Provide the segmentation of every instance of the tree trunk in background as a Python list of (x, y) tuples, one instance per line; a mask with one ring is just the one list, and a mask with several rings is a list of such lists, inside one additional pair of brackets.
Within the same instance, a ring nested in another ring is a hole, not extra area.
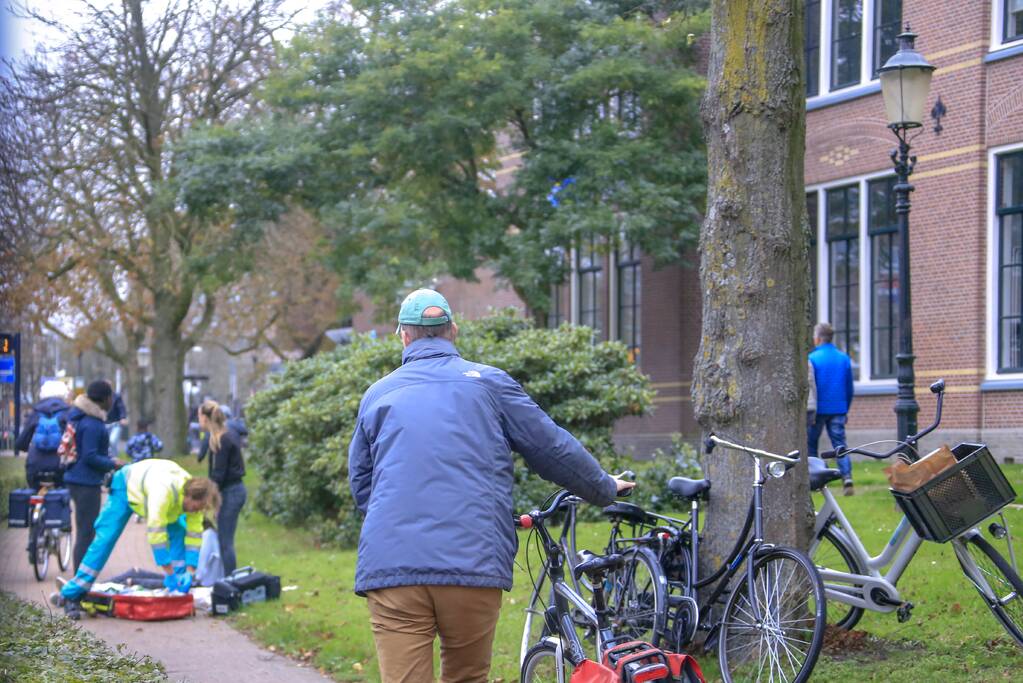
[(187, 418), (184, 401), (183, 386), (183, 362), (186, 349), (183, 345), (181, 334), (177, 327), (166, 324), (167, 317), (161, 316), (157, 308), (157, 322), (153, 331), (152, 361), (153, 365), (152, 397), (153, 405), (147, 408), (155, 421), (153, 430), (165, 443), (164, 453), (169, 456), (174, 456), (187, 453)]
[[(809, 267), (807, 249), (803, 167), (805, 128), (805, 102), (802, 77), (803, 3), (798, 0), (713, 0), (709, 80), (702, 110), (708, 148), (708, 210), (701, 234), (702, 335), (695, 366), (692, 395), (697, 419), (704, 430), (773, 452), (806, 451), (805, 416), (807, 381)], [(716, 567), (731, 548), (746, 514), (753, 478), (751, 458), (743, 454), (718, 448), (705, 459), (705, 475), (714, 482), (706, 526), (706, 562)], [(766, 540), (807, 548), (812, 514), (805, 461), (780, 480), (771, 480), (765, 487)]]

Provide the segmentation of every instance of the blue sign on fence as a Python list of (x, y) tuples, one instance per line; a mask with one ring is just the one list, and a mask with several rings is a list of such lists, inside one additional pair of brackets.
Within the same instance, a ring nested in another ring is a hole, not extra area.
[(15, 380), (15, 359), (13, 355), (4, 355), (0, 357), (0, 383), (14, 384)]

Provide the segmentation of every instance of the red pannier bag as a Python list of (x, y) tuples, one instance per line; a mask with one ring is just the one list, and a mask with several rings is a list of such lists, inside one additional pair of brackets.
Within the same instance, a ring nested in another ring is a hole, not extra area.
[(191, 594), (155, 596), (113, 595), (113, 616), (124, 619), (144, 621), (154, 621), (180, 619), (193, 616), (195, 611), (193, 598)]
[(605, 652), (603, 665), (588, 661), (581, 663), (572, 674), (571, 683), (646, 683), (650, 681), (662, 681), (673, 683), (705, 683), (700, 667), (691, 655), (666, 652), (650, 644), (639, 641), (631, 641), (614, 647)]
[(574, 670), (570, 683), (645, 683), (651, 681), (662, 681), (666, 683), (705, 683), (701, 670), (695, 660), (690, 655), (667, 653), (647, 643), (639, 641), (632, 641), (617, 646), (607, 651), (602, 664), (587, 659)]

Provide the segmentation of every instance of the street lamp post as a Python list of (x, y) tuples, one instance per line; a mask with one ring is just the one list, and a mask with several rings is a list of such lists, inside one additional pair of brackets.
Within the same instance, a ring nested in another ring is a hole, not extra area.
[(910, 194), (915, 188), (908, 182), (917, 158), (910, 155), (909, 130), (921, 127), (934, 69), (914, 47), (915, 36), (907, 24), (905, 32), (899, 35), (899, 49), (879, 71), (883, 98), (889, 127), (895, 135), (899, 143), (890, 156), (898, 179), (894, 187), (899, 237), (899, 351), (896, 357), (898, 368), (897, 372), (898, 394), (895, 406), (897, 421), (898, 439), (902, 441), (917, 431), (918, 404), (915, 398), (912, 335), (909, 232)]

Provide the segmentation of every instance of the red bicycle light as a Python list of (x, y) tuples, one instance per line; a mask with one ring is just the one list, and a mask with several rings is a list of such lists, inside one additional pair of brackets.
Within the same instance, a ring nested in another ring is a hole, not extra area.
[(44, 502), (44, 496), (30, 496), (29, 502), (33, 505), (40, 504)]
[(527, 514), (524, 514), (519, 517), (519, 527), (526, 529), (530, 529), (533, 525), (533, 520), (531, 516)]
[(667, 532), (661, 532), (658, 537), (662, 540), (667, 540), (670, 538), (670, 534)]

